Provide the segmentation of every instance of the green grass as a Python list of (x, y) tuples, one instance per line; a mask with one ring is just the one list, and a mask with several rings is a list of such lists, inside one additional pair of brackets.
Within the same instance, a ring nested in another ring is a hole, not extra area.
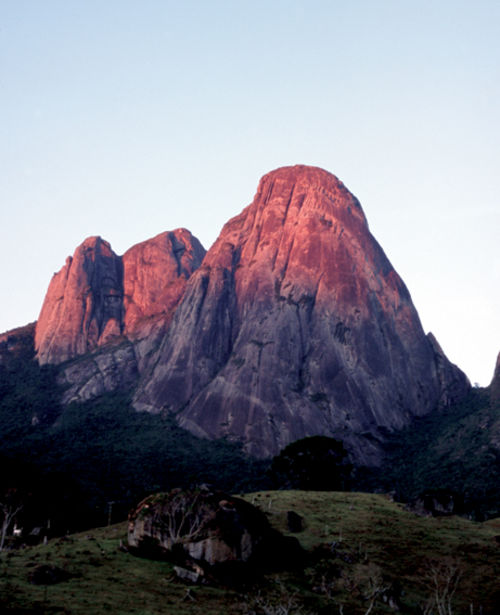
[[(338, 559), (350, 559), (351, 563), (342, 563), (346, 576), (352, 575), (359, 564), (374, 564), (390, 582), (404, 584), (403, 604), (409, 613), (428, 596), (428, 583), (425, 578), (431, 562), (456, 561), (463, 572), (457, 599), (463, 613), (469, 612), (469, 604), (482, 605), (483, 609), (497, 607), (492, 613), (499, 614), (500, 582), (494, 568), (500, 566), (500, 555), (495, 536), (500, 535), (500, 519), (478, 524), (458, 516), (437, 518), (420, 517), (385, 496), (373, 494), (286, 491), (253, 494), (245, 497), (265, 510), (275, 526), (286, 531), (286, 511), (293, 510), (305, 518), (306, 530), (298, 536), (303, 546), (309, 551), (321, 544), (337, 543)], [(349, 596), (340, 592), (338, 602), (349, 601)]]
[[(417, 615), (432, 591), (428, 576), (431, 562), (456, 562), (460, 568), (461, 577), (453, 606), (453, 615), (470, 614), (470, 604), (474, 604), (474, 614), (498, 615), (500, 554), (496, 537), (500, 535), (500, 519), (477, 523), (459, 517), (439, 518), (420, 518), (382, 495), (352, 493), (281, 491), (250, 494), (243, 497), (263, 509), (273, 525), (286, 533), (286, 512), (292, 509), (304, 518), (304, 531), (295, 534), (308, 554), (304, 570), (270, 575), (256, 585), (239, 592), (223, 588), (191, 587), (194, 600), (186, 596), (187, 587), (176, 580), (170, 563), (140, 559), (119, 549), (120, 538), (125, 542), (126, 523), (51, 540), (48, 544), (0, 553), (0, 613), (33, 613), (169, 615), (198, 614), (207, 615), (265, 613), (280, 614), (278, 607), (288, 605), (289, 615), (328, 614), (363, 615), (370, 604), (365, 597), (370, 585), (380, 580), (399, 596), (400, 614)], [(38, 564), (54, 564), (70, 573), (69, 580), (50, 586), (35, 586), (28, 581), (29, 574)], [(380, 599), (374, 603), (372, 614), (395, 613)]]
[[(126, 544), (126, 523), (52, 540), (47, 544), (2, 554), (0, 586), (0, 594), (6, 602), (1, 612), (15, 612), (44, 613), (99, 614), (104, 613), (141, 615), (167, 613), (183, 614), (196, 612), (217, 615), (224, 611), (229, 612), (227, 608), (232, 600), (222, 590), (213, 588), (193, 589), (194, 596), (201, 592), (202, 609), (193, 611), (192, 606), (197, 604), (186, 597), (186, 586), (176, 581), (172, 566), (168, 563), (137, 558), (119, 549), (120, 539)], [(30, 571), (40, 564), (54, 565), (67, 571), (71, 576), (67, 581), (47, 586), (33, 585), (28, 580)]]
[(249, 458), (238, 444), (223, 440), (212, 441), (196, 437), (179, 426), (172, 415), (137, 412), (131, 407), (131, 392), (115, 391), (83, 403), (73, 403), (63, 408), (59, 402), (64, 389), (57, 385), (59, 368), (55, 366), (39, 366), (34, 357), (32, 326), (12, 334), (10, 345), (0, 340), (0, 492), (14, 487), (30, 494), (30, 501), (24, 502), (22, 523), (37, 526), (50, 519), (59, 532), (76, 531), (106, 523), (108, 502), (113, 502), (114, 521), (126, 518), (128, 510), (149, 493), (207, 482), (227, 491), (248, 490), (268, 487), (264, 473), (268, 463)]

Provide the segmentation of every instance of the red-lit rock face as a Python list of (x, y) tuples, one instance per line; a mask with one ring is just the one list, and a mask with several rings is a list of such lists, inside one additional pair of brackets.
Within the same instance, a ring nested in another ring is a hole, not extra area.
[(197, 434), (212, 438), (224, 436), (243, 441), (250, 452), (263, 456), (273, 454), (292, 441), (312, 434), (336, 435), (347, 442), (358, 461), (373, 463), (378, 455), (376, 441), (378, 430), (404, 427), (412, 415), (423, 414), (463, 392), (468, 385), (462, 373), (449, 364), (436, 343), (425, 336), (407, 289), (370, 233), (361, 206), (336, 177), (320, 169), (300, 166), (278, 169), (262, 178), (253, 203), (226, 225), (197, 272), (192, 276), (159, 352), (155, 368), (135, 397), (136, 408), (152, 411), (167, 409), (176, 411), (181, 424)]
[(167, 232), (133, 247), (122, 257), (116, 256), (108, 243), (97, 237), (88, 238), (77, 249), (73, 257), (68, 258), (65, 265), (52, 279), (36, 326), (35, 345), (39, 362), (57, 364), (91, 351), (124, 335), (134, 339), (146, 330), (151, 334), (154, 326), (146, 320), (156, 317), (162, 321), (162, 326), (157, 325), (155, 330), (162, 329), (163, 323), (169, 323), (173, 311), (184, 291), (186, 280), (200, 264), (205, 252), (200, 243), (185, 228)]
[(385, 431), (405, 427), (413, 415), (421, 415), (462, 396), (469, 386), (465, 376), (447, 360), (434, 337), (424, 333), (405, 286), (370, 233), (361, 206), (337, 178), (321, 169), (300, 166), (278, 169), (262, 178), (253, 203), (225, 225), (218, 240), (203, 259), (204, 249), (185, 229), (165, 233), (131, 248), (122, 258), (115, 255), (107, 242), (95, 237), (85, 241), (51, 282), (36, 329), (35, 342), (39, 363), (59, 363), (104, 346), (100, 352), (64, 366), (59, 379), (66, 384), (65, 402), (87, 399), (108, 390), (131, 388), (142, 375), (134, 402), (137, 409), (151, 411), (173, 410), (181, 425), (203, 437), (241, 440), (250, 453), (260, 456), (273, 455), (290, 442), (309, 435), (330, 435), (343, 440), (357, 463), (377, 464)]
[(40, 363), (59, 363), (92, 350), (98, 345), (104, 343), (114, 336), (120, 335), (122, 326), (122, 267), (121, 260), (111, 249), (110, 245), (99, 237), (92, 237), (85, 240), (76, 250), (73, 257), (68, 257), (65, 265), (52, 279), (37, 323), (35, 335), (35, 348)]
[(124, 321), (125, 333), (133, 335), (142, 321), (153, 316), (161, 315), (169, 321), (184, 291), (187, 280), (200, 265), (205, 253), (204, 247), (185, 229), (177, 229), (176, 231), (166, 232), (130, 248), (122, 257), (124, 272)]

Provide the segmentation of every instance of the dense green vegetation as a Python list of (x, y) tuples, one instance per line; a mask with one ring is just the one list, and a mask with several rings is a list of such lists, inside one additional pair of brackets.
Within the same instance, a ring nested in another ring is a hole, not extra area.
[[(346, 489), (392, 492), (399, 501), (410, 501), (429, 488), (455, 491), (464, 502), (464, 512), (479, 520), (500, 515), (500, 403), (491, 401), (488, 389), (476, 389), (460, 404), (415, 420), (409, 428), (397, 434), (387, 434), (387, 462), (377, 471), (356, 468), (349, 478), (350, 466), (344, 462), (343, 448), (319, 450), (322, 439), (311, 439), (318, 444), (313, 452), (301, 450), (305, 441), (291, 445), (276, 459), (269, 473), (269, 463), (249, 459), (236, 444), (223, 441), (212, 442), (196, 438), (178, 426), (172, 416), (138, 413), (131, 408), (128, 393), (107, 394), (91, 402), (61, 408), (58, 401), (61, 393), (56, 383), (57, 370), (49, 366), (39, 367), (33, 356), (32, 333), (27, 327), (6, 344), (0, 343), (0, 489), (19, 488), (26, 496), (24, 515), (29, 518), (36, 509), (39, 519), (28, 519), (34, 524), (50, 518), (54, 528), (62, 532), (103, 524), (110, 515), (113, 520), (124, 519), (129, 509), (150, 492), (208, 482), (225, 491), (238, 492), (268, 488)], [(306, 469), (297, 467), (296, 460), (306, 463)], [(331, 480), (329, 485), (322, 484), (326, 476)]]
[(22, 439), (29, 434), (33, 423), (51, 424), (60, 412), (59, 402), (60, 392), (56, 384), (57, 367), (47, 366), (40, 367), (34, 359), (33, 342), (30, 326), (19, 330), (18, 334), (10, 339), (10, 344), (0, 342), (0, 422), (2, 449), (11, 442)]
[[(422, 615), (433, 597), (452, 578), (457, 579), (456, 591), (450, 598), (450, 615), (497, 614), (500, 596), (497, 572), (500, 562), (500, 553), (495, 539), (500, 533), (500, 522), (475, 523), (458, 517), (436, 519), (419, 517), (384, 496), (371, 494), (301, 491), (280, 491), (249, 494), (243, 497), (264, 510), (274, 527), (286, 533), (287, 511), (292, 510), (304, 518), (304, 531), (295, 534), (306, 551), (303, 567), (297, 570), (269, 575), (237, 590), (223, 587), (187, 586), (176, 580), (170, 563), (136, 558), (120, 548), (120, 540), (126, 541), (125, 523), (52, 540), (47, 544), (0, 553), (0, 611), (9, 614), (62, 613), (74, 615), (100, 613), (148, 615), (221, 614), (258, 615), (287, 613), (291, 615), (355, 615), (400, 613), (404, 615)], [(37, 585), (32, 582), (43, 565), (66, 571), (58, 583)]]
[(3, 453), (11, 459), (20, 459), (36, 468), (46, 477), (58, 477), (59, 485), (66, 476), (66, 495), (72, 491), (79, 504), (74, 514), (65, 517), (74, 524), (62, 530), (103, 524), (112, 506), (114, 519), (123, 519), (130, 508), (146, 495), (155, 491), (202, 483), (216, 483), (223, 490), (241, 491), (255, 482), (253, 478), (262, 475), (262, 464), (246, 457), (238, 446), (224, 441), (213, 442), (196, 438), (178, 426), (172, 417), (134, 412), (126, 395), (110, 394), (92, 402), (68, 406), (53, 425), (37, 425), (22, 434), (22, 438), (5, 441)]
[(58, 402), (60, 391), (56, 383), (56, 371), (48, 366), (40, 368), (34, 359), (30, 338), (20, 336), (15, 352), (3, 353), (0, 368), (0, 489), (22, 486), (23, 490), (29, 497), (23, 514), (29, 516), (36, 508), (42, 517), (33, 522), (40, 523), (51, 517), (53, 530), (64, 531), (100, 525), (106, 522), (111, 511), (114, 520), (124, 519), (132, 506), (149, 493), (204, 482), (217, 484), (219, 489), (235, 492), (266, 486), (261, 478), (267, 465), (247, 457), (238, 445), (224, 441), (213, 442), (195, 437), (179, 427), (172, 416), (138, 413), (131, 408), (129, 395), (125, 393), (107, 394), (93, 401), (61, 408)]
[[(85, 528), (87, 533), (54, 539), (48, 543), (15, 550), (13, 538), (0, 555), (0, 611), (7, 613), (129, 613), (144, 614), (221, 613), (358, 614), (392, 612), (395, 604), (403, 614), (422, 615), (437, 584), (456, 581), (451, 614), (471, 613), (497, 614), (500, 594), (495, 568), (499, 566), (499, 520), (479, 523), (460, 518), (421, 518), (383, 496), (355, 493), (281, 491), (255, 493), (244, 497), (259, 505), (277, 528), (286, 532), (286, 511), (293, 510), (304, 518), (304, 531), (297, 535), (307, 552), (303, 570), (272, 575), (240, 591), (199, 586), (187, 594), (185, 586), (175, 580), (171, 564), (137, 559), (117, 548), (126, 526), (113, 526), (88, 532), (88, 528), (124, 519), (128, 511), (149, 493), (208, 482), (223, 490), (238, 493), (274, 488), (343, 488), (360, 489), (393, 493), (395, 498), (405, 502), (432, 488), (453, 491), (463, 497), (464, 512), (477, 521), (500, 515), (500, 404), (491, 400), (488, 389), (474, 389), (463, 403), (419, 419), (400, 434), (387, 434), (387, 463), (377, 471), (355, 468), (350, 478), (341, 444), (324, 446), (324, 439), (309, 439), (287, 447), (270, 472), (270, 463), (250, 460), (234, 442), (200, 440), (179, 427), (172, 416), (136, 413), (126, 392), (105, 395), (91, 402), (60, 408), (56, 368), (38, 366), (34, 360), (31, 333), (23, 330), (8, 346), (0, 342), (0, 493), (24, 504), (17, 520), (28, 529), (50, 523), (52, 536)], [(30, 580), (40, 564), (53, 565), (70, 573), (55, 585), (33, 585)], [(324, 486), (316, 482), (328, 463), (332, 484)], [(40, 538), (25, 535), (23, 544), (35, 543)]]
[(393, 491), (397, 500), (408, 501), (428, 489), (443, 489), (455, 492), (463, 498), (464, 512), (480, 520), (500, 515), (500, 413), (500, 403), (490, 400), (489, 389), (473, 389), (464, 401), (454, 406), (415, 420), (412, 425), (402, 432), (392, 435), (389, 439), (387, 462), (374, 479), (384, 490)]
[(342, 442), (325, 436), (312, 436), (294, 442), (285, 447), (272, 461), (270, 468), (270, 473), (273, 479), (279, 486), (290, 489), (325, 490), (323, 491), (348, 490), (350, 474), (353, 466), (347, 462), (348, 454), (344, 447)]

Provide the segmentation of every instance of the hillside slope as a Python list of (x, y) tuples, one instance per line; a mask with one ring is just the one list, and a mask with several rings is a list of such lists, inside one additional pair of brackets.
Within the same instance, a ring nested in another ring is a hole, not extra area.
[[(198, 615), (287, 613), (291, 615), (324, 615), (341, 612), (345, 615), (363, 615), (372, 603), (373, 615), (398, 612), (404, 615), (420, 615), (437, 588), (439, 593), (454, 571), (458, 574), (455, 594), (451, 597), (450, 612), (459, 615), (470, 612), (497, 615), (500, 602), (500, 590), (497, 573), (500, 561), (497, 539), (500, 533), (500, 520), (479, 524), (458, 518), (434, 519), (418, 517), (380, 495), (288, 491), (284, 492), (262, 492), (244, 496), (265, 510), (272, 524), (282, 531), (286, 526), (286, 511), (293, 510), (304, 518), (304, 530), (296, 535), (307, 552), (303, 570), (272, 575), (237, 589), (198, 587), (189, 588), (174, 579), (172, 566), (167, 562), (138, 559), (118, 548), (126, 533), (125, 524), (98, 529), (52, 541), (48, 544), (0, 554), (0, 605), (5, 613), (64, 613), (68, 615), (87, 615), (93, 613), (159, 615), (166, 612), (170, 615)], [(54, 586), (34, 585), (29, 582), (38, 566), (46, 564), (64, 569), (70, 577)]]
[(500, 405), (500, 401), (492, 393), (491, 388), (483, 389), (473, 389), (463, 401), (446, 409), (416, 419), (410, 427), (388, 438), (388, 452), (386, 461), (379, 474), (379, 482), (385, 490), (394, 491), (397, 499), (410, 500), (427, 490), (445, 490), (456, 494), (463, 513), (482, 519), (500, 514)]

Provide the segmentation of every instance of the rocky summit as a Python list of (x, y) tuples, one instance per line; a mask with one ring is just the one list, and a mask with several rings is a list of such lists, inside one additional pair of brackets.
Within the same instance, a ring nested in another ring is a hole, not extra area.
[(434, 337), (425, 335), (408, 291), (371, 233), (359, 202), (336, 177), (319, 168), (296, 166), (277, 169), (262, 178), (253, 203), (225, 225), (218, 239), (206, 255), (200, 268), (191, 277), (148, 375), (136, 392), (134, 404), (138, 410), (174, 412), (181, 425), (198, 435), (210, 438), (226, 437), (243, 442), (250, 453), (262, 457), (273, 455), (293, 440), (319, 434), (341, 438), (359, 463), (376, 464), (383, 433), (404, 427), (414, 415), (421, 415), (461, 397), (469, 386), (465, 375), (447, 360)]
[(52, 278), (37, 324), (35, 334), (35, 345), (40, 363), (58, 363), (90, 351), (113, 336), (119, 335), (121, 331), (122, 279), (122, 267), (121, 262), (108, 243), (99, 237), (90, 237), (79, 246), (72, 257), (67, 258), (65, 266)]
[(124, 336), (136, 339), (153, 333), (152, 319), (160, 320), (163, 326), (168, 323), (175, 308), (183, 293), (186, 280), (200, 264), (206, 251), (187, 229), (178, 229), (174, 231), (163, 233), (130, 249), (121, 258), (112, 251), (109, 243), (98, 237), (91, 237), (85, 240), (67, 260), (65, 266), (52, 277), (36, 327), (35, 346), (39, 363), (58, 364), (93, 351), (98, 347)]
[(408, 425), (413, 418), (460, 399), (470, 387), (465, 375), (448, 361), (434, 337), (425, 334), (406, 287), (371, 234), (360, 203), (334, 175), (316, 167), (296, 166), (277, 169), (262, 178), (253, 202), (225, 225), (219, 237), (207, 254), (196, 239), (184, 229), (162, 234), (135, 246), (119, 258), (101, 238), (86, 239), (51, 282), (36, 329), (36, 347), (39, 363), (64, 363), (60, 379), (66, 386), (65, 401), (78, 401), (118, 388), (135, 387), (134, 406), (138, 411), (171, 412), (184, 428), (202, 437), (241, 441), (250, 454), (261, 457), (277, 454), (288, 443), (307, 436), (324, 435), (341, 438), (355, 463), (377, 464), (385, 434)]
[(200, 266), (206, 251), (197, 239), (186, 229), (177, 229), (176, 231), (166, 232), (132, 247), (122, 257), (123, 266), (124, 308), (123, 324), (125, 333), (136, 338), (139, 331), (144, 328), (144, 321), (159, 315), (168, 323), (184, 291), (187, 279)]

